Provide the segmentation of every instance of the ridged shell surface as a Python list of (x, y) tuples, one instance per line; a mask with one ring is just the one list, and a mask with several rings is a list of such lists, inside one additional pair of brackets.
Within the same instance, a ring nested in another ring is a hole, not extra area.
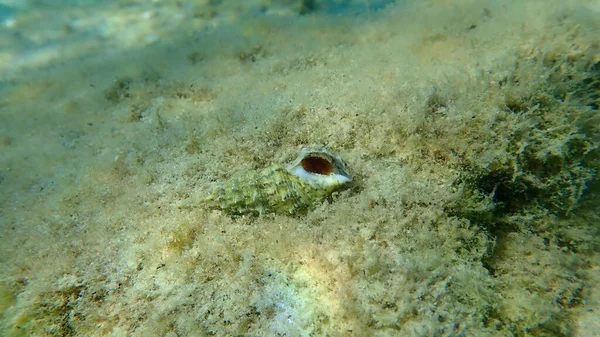
[(279, 164), (274, 164), (261, 170), (245, 172), (235, 175), (229, 180), (216, 187), (206, 201), (210, 208), (219, 209), (230, 214), (246, 214), (250, 213), (261, 214), (273, 212), (291, 214), (301, 213), (308, 210), (351, 180), (344, 163), (338, 155), (322, 148), (316, 149), (305, 148), (294, 162), (287, 166)]

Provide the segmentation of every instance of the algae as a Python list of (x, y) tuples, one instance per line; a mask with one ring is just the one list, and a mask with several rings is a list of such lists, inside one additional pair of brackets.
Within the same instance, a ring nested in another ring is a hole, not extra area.
[[(330, 16), (331, 2), (197, 2), (184, 19), (161, 29), (149, 23), (131, 22), (136, 30), (125, 37), (104, 29), (105, 52), (99, 53), (95, 42), (81, 45), (77, 26), (71, 34), (73, 50), (59, 61), (52, 58), (5, 71), (0, 100), (0, 243), (0, 335), (14, 336), (594, 336), (598, 322), (599, 204), (600, 138), (598, 104), (600, 97), (598, 3), (585, 1), (528, 1), (401, 2), (361, 15)], [(349, 188), (334, 194), (303, 216), (270, 215), (233, 217), (200, 207), (212, 184), (236, 173), (290, 160), (301, 147), (323, 144), (342, 154), (355, 179)], [(117, 2), (106, 9), (126, 21), (138, 5), (119, 7)], [(151, 6), (148, 13), (176, 13), (178, 5), (169, 1)], [(24, 16), (16, 28), (32, 37), (31, 16)], [(163, 38), (138, 44), (142, 31)], [(356, 2), (347, 2), (346, 9), (364, 6)]]

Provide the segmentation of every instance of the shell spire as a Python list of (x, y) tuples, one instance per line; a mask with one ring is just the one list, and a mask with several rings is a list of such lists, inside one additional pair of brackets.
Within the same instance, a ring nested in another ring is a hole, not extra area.
[(212, 194), (205, 200), (210, 208), (219, 209), (231, 214), (262, 214), (271, 212), (293, 214), (304, 212), (312, 208), (319, 202), (352, 180), (344, 162), (339, 155), (324, 148), (304, 148), (296, 159), (289, 165), (274, 164), (261, 170), (251, 171), (236, 175), (213, 190)]

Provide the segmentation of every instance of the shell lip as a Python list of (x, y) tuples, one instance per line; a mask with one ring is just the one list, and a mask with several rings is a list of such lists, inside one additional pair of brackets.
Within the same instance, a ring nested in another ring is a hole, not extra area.
[(327, 178), (327, 180), (334, 181), (340, 184), (346, 183), (353, 180), (349, 173), (344, 162), (341, 158), (339, 154), (330, 151), (325, 148), (303, 148), (299, 156), (288, 167), (288, 172), (304, 180), (313, 181), (319, 179)]

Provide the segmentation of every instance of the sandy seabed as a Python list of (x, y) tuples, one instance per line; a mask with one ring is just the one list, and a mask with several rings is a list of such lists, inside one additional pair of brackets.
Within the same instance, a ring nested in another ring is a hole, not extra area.
[[(0, 336), (600, 336), (600, 176), (600, 1), (396, 1), (247, 1), (133, 1), (85, 2), (65, 8), (40, 4), (15, 9), (2, 19), (0, 62)], [(289, 162), (306, 146), (324, 146), (341, 154), (354, 178), (350, 185), (303, 214), (230, 215), (206, 208), (202, 201), (213, 187), (237, 173)]]

